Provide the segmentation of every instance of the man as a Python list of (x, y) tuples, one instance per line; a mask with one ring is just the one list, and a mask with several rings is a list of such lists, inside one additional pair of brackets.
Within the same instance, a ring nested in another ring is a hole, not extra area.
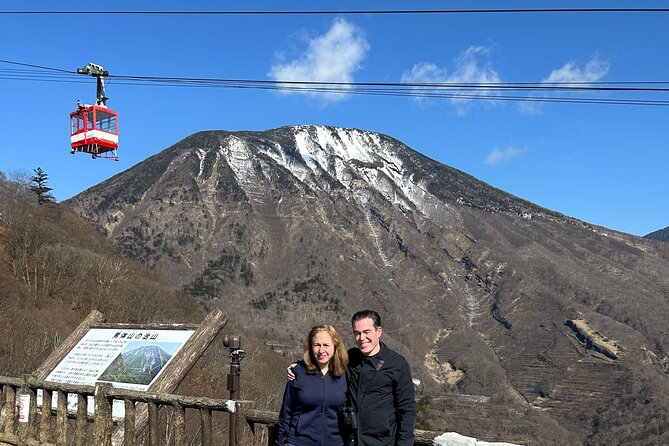
[[(414, 432), (416, 417), (415, 397), (409, 365), (404, 357), (387, 347), (380, 339), (382, 334), (381, 319), (377, 312), (370, 310), (363, 310), (355, 313), (351, 320), (355, 341), (358, 347), (349, 349), (349, 365), (346, 372), (347, 380), (347, 406), (354, 412), (353, 433), (350, 444), (358, 446), (411, 446), (414, 442)], [(288, 379), (294, 379), (292, 368), (295, 364), (288, 367)], [(347, 421), (351, 425), (350, 415)]]
[(416, 415), (415, 398), (409, 365), (404, 357), (387, 347), (380, 339), (383, 331), (379, 314), (371, 310), (363, 310), (355, 313), (351, 319), (354, 337), (358, 347), (349, 349), (349, 366), (347, 370), (348, 390), (348, 400), (357, 415), (357, 430), (355, 438), (357, 446), (413, 446)]

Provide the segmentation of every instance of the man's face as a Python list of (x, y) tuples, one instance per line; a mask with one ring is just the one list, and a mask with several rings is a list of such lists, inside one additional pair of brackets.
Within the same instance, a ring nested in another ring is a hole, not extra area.
[(356, 344), (362, 353), (367, 356), (376, 354), (380, 349), (379, 340), (382, 333), (382, 327), (375, 328), (372, 318), (366, 318), (354, 322), (353, 327), (353, 332)]

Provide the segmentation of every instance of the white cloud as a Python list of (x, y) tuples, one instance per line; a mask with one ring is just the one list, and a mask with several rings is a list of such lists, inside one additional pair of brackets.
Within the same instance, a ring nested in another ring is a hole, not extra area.
[(547, 78), (542, 81), (542, 83), (560, 83), (577, 82), (581, 83), (586, 82), (594, 82), (603, 78), (608, 72), (610, 68), (610, 64), (593, 55), (582, 69), (575, 62), (569, 62), (557, 70), (553, 70)]
[[(501, 82), (500, 76), (491, 66), (487, 59), (490, 52), (490, 48), (478, 46), (471, 46), (459, 54), (454, 61), (453, 69), (449, 72), (448, 68), (438, 66), (430, 62), (422, 62), (415, 65), (410, 70), (403, 73), (400, 80), (404, 83), (440, 83), (463, 84), (484, 84)], [(468, 90), (450, 89), (443, 92), (455, 95), (468, 95), (489, 96), (499, 94), (491, 90), (482, 88), (474, 90)], [(464, 98), (451, 98), (452, 103), (456, 104), (460, 113), (464, 113), (466, 104), (471, 101)]]
[[(608, 74), (610, 67), (610, 63), (596, 56), (592, 56), (583, 67), (572, 61), (565, 64), (560, 68), (552, 70), (548, 77), (540, 82), (547, 85), (553, 83), (574, 83), (574, 85), (585, 87), (590, 82), (595, 82), (600, 80)], [(542, 102), (523, 102), (519, 104), (519, 108), (522, 112), (532, 114), (537, 114), (541, 112)], [(559, 91), (561, 97), (578, 94), (564, 91)], [(538, 98), (546, 97), (550, 97), (547, 93)]]
[(512, 159), (522, 154), (523, 151), (515, 147), (511, 146), (505, 149), (494, 148), (486, 157), (484, 163), (487, 165), (496, 165), (505, 163), (509, 163)]
[[(361, 64), (370, 46), (360, 28), (343, 19), (336, 19), (326, 33), (310, 40), (304, 54), (292, 61), (273, 65), (269, 74), (274, 80), (297, 81), (335, 82), (353, 82), (353, 73), (361, 68)], [(343, 99), (346, 95), (333, 93), (311, 93), (311, 95), (317, 95), (328, 101), (335, 101)]]

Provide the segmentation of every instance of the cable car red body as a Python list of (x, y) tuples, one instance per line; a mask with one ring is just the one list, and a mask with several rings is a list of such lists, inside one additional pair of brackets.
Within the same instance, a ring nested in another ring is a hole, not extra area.
[(101, 105), (83, 105), (70, 114), (71, 146), (71, 153), (80, 152), (89, 153), (95, 158), (105, 158), (118, 160), (117, 154), (118, 144), (118, 116), (116, 112)]

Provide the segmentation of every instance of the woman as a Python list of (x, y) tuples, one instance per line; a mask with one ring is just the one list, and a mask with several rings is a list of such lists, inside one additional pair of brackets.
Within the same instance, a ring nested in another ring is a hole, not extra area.
[(342, 340), (333, 327), (329, 325), (319, 325), (311, 329), (304, 343), (303, 361), (299, 361), (294, 369), (295, 380), (289, 381), (286, 386), (279, 418), (279, 431), (277, 445), (282, 446), (342, 446), (344, 442), (338, 420), (338, 410), (346, 404), (346, 383), (345, 370), (348, 364), (348, 356)]

